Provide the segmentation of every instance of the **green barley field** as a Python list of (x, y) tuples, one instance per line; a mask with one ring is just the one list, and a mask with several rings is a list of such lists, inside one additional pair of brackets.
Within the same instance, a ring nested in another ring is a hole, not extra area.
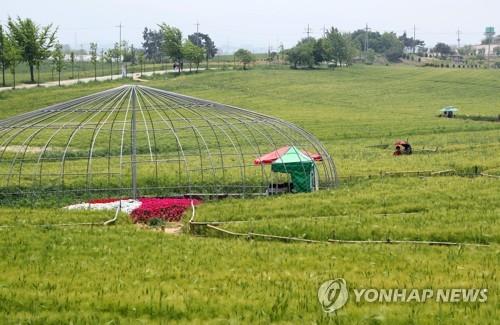
[[(500, 112), (500, 75), (498, 70), (433, 69), (398, 66), (354, 67), (348, 69), (328, 70), (275, 70), (258, 67), (248, 71), (217, 71), (149, 80), (146, 85), (245, 108), (291, 121), (314, 134), (326, 147), (335, 160), (341, 183), (336, 189), (317, 193), (264, 198), (228, 199), (216, 202), (206, 202), (196, 210), (195, 221), (219, 222), (222, 229), (241, 234), (257, 233), (322, 241), (312, 244), (297, 242), (289, 243), (249, 236), (233, 237), (213, 229), (199, 229), (193, 234), (170, 235), (138, 228), (123, 214), (114, 226), (55, 226), (62, 223), (101, 222), (114, 217), (112, 212), (72, 212), (61, 209), (63, 202), (45, 200), (5, 202), (0, 209), (0, 324), (127, 324), (166, 323), (233, 324), (243, 323), (358, 324), (497, 324), (499, 319), (500, 208), (500, 122), (437, 118), (439, 109), (450, 104), (459, 107), (462, 115), (497, 116)], [(345, 307), (333, 314), (324, 313), (317, 297), (318, 288), (325, 281), (343, 277), (351, 288), (400, 288), (419, 289), (488, 288), (488, 300), (483, 303), (438, 303), (434, 301), (404, 303), (356, 302), (352, 294)], [(0, 119), (121, 85), (127, 80), (65, 87), (0, 92)], [(326, 240), (401, 240), (458, 242), (466, 245), (448, 247), (411, 244), (331, 244)], [(392, 157), (393, 142), (398, 139), (410, 140), (416, 152), (412, 156)]]

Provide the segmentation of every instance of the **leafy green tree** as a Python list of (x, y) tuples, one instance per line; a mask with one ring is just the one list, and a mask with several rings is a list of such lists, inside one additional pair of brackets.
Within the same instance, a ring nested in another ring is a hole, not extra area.
[(404, 32), (398, 39), (402, 42), (404, 47), (408, 50), (410, 50), (414, 53), (415, 53), (417, 48), (420, 48), (425, 46), (425, 42), (421, 40), (408, 37), (406, 32)]
[(404, 53), (404, 44), (402, 39), (398, 38), (395, 33), (386, 33), (380, 34), (379, 32), (375, 32), (369, 31), (368, 33), (364, 30), (358, 30), (350, 34), (351, 38), (354, 45), (358, 50), (363, 51), (365, 50), (365, 41), (368, 36), (368, 48), (374, 50), (376, 54), (381, 54), (385, 55), (388, 60), (392, 62), (397, 62), (401, 58)]
[(209, 59), (210, 59), (214, 58), (218, 51), (218, 50), (215, 45), (215, 44), (208, 34), (199, 33), (195, 33), (190, 35), (189, 34), (188, 38), (191, 42), (199, 47), (204, 49), (206, 62), (206, 67), (208, 70), (208, 65)]
[(204, 58), (205, 54), (202, 48), (194, 44), (189, 40), (186, 40), (183, 44), (182, 50), (182, 54), (185, 59), (189, 61), (189, 66), (190, 72), (192, 69), (192, 64), (195, 64), (196, 68), (196, 71), (198, 71), (200, 63)]
[(104, 76), (104, 66), (106, 61), (105, 57), (105, 53), (104, 49), (101, 48), (100, 58), (99, 59), (101, 67), (101, 75)]
[(24, 19), (18, 17), (15, 21), (9, 17), (8, 22), (9, 30), (12, 37), (20, 51), (22, 60), (29, 64), (31, 82), (35, 83), (34, 74), (34, 67), (37, 66), (39, 68), (41, 62), (49, 57), (51, 50), (55, 43), (57, 28), (52, 31), (52, 24), (42, 27), (36, 24), (30, 18)]
[(328, 50), (328, 45), (325, 39), (321, 38), (317, 40), (316, 40), (313, 47), (313, 52), (314, 64), (320, 64), (321, 62), (328, 61), (330, 58)]
[(74, 71), (75, 59), (75, 55), (74, 51), (71, 51), (70, 54), (70, 60), (72, 72), (72, 79), (74, 79)]
[(346, 48), (343, 59), (340, 63), (341, 64), (345, 63), (346, 64), (350, 66), (352, 64), (355, 57), (358, 52), (353, 43), (348, 33), (347, 33), (343, 35), (346, 43)]
[(376, 53), (373, 49), (369, 49), (367, 52), (366, 59), (365, 63), (368, 65), (372, 65), (375, 61), (376, 57)]
[(398, 39), (396, 34), (391, 32), (387, 32), (383, 34), (382, 33), (381, 42), (384, 49), (384, 54), (388, 61), (393, 62), (398, 62), (404, 53), (404, 46), (402, 42)]
[(254, 56), (249, 50), (243, 49), (239, 49), (234, 53), (234, 57), (241, 63), (243, 64), (243, 69), (246, 70), (248, 65), (255, 61), (255, 57)]
[(54, 68), (58, 73), (58, 84), (60, 87), (61, 83), (61, 74), (64, 68), (65, 63), (64, 60), (64, 54), (62, 50), (62, 45), (58, 43), (54, 46), (54, 50), (52, 53), (52, 57)]
[(355, 47), (362, 51), (366, 50), (365, 49), (365, 41), (368, 37), (368, 47), (373, 50), (377, 53), (382, 54), (385, 50), (380, 42), (381, 34), (377, 32), (373, 32), (369, 31), (368, 34), (365, 30), (361, 29), (357, 30), (350, 34), (352, 40)]
[(128, 45), (127, 41), (122, 41), (121, 51), (121, 55), (123, 59), (123, 62), (127, 62), (132, 64), (136, 64), (137, 58), (136, 48), (135, 48), (133, 44)]
[(94, 68), (94, 80), (97, 81), (97, 43), (90, 43), (90, 48), (91, 62)]
[(176, 62), (179, 68), (179, 74), (181, 71), (183, 62), (182, 43), (182, 32), (178, 28), (164, 24), (159, 25), (161, 32), (163, 36), (162, 50), (165, 55), (169, 57), (175, 62)]
[(2, 25), (0, 25), (0, 63), (2, 67), (2, 86), (4, 87), (6, 86), (5, 79), (5, 72), (8, 67), (7, 64), (6, 54), (7, 36), (4, 31)]
[(129, 62), (133, 65), (135, 65), (137, 62), (137, 52), (133, 44), (131, 44), (126, 54), (125, 62)]
[[(117, 64), (117, 66), (120, 61), (120, 59), (122, 55), (122, 50), (121, 52), (120, 46), (118, 42), (117, 41), (114, 45), (114, 48), (110, 50), (111, 59), (113, 60), (114, 59)], [(111, 71), (113, 71), (112, 69), (111, 67)]]
[(152, 30), (145, 27), (143, 34), (143, 41), (142, 46), (144, 50), (144, 54), (145, 58), (149, 60), (154, 62), (159, 59), (161, 53), (163, 41), (163, 34), (159, 31)]
[(351, 42), (350, 35), (340, 33), (338, 29), (332, 27), (326, 34), (327, 50), (329, 54), (328, 56), (330, 60), (334, 61), (335, 66), (341, 66), (345, 63), (346, 64), (351, 64), (352, 61), (355, 54), (355, 49)]
[(440, 42), (441, 43), (437, 43), (433, 49), (434, 52), (439, 54), (443, 57), (445, 57), (451, 54), (452, 52), (451, 47), (448, 45), (444, 43)]
[(106, 62), (110, 64), (110, 79), (113, 80), (113, 59), (115, 56), (113, 49), (110, 49), (104, 53), (104, 58)]
[(285, 59), (286, 52), (284, 46), (282, 42), (279, 47), (279, 60), (281, 61), (280, 63), (284, 61)]
[(288, 61), (292, 64), (294, 68), (298, 68), (300, 66), (306, 66), (312, 68), (315, 62), (314, 57), (314, 49), (316, 42), (313, 38), (304, 38), (294, 47), (288, 50), (287, 53)]
[(266, 59), (269, 63), (275, 62), (275, 61), (280, 58), (279, 57), (278, 53), (275, 51), (268, 50), (268, 55)]
[(4, 39), (5, 52), (4, 50), (6, 65), (10, 70), (13, 77), (13, 90), (16, 86), (16, 68), (19, 63), (22, 59), (21, 51), (19, 49), (15, 41), (9, 37)]
[(140, 72), (142, 78), (142, 76), (143, 70), (145, 62), (145, 53), (143, 51), (139, 51), (137, 57), (138, 55), (138, 62), (140, 66)]

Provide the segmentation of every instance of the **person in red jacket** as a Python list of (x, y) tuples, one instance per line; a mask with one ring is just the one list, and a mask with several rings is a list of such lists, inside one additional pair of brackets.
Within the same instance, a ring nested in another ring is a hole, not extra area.
[(394, 151), (393, 156), (398, 156), (402, 155), (401, 147), (398, 145), (397, 147), (396, 145), (396, 150)]

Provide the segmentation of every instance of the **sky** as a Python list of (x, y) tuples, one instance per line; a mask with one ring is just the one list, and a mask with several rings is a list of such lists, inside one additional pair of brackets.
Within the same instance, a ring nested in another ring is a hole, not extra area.
[(182, 29), (184, 37), (196, 31), (198, 21), (200, 32), (208, 33), (223, 52), (229, 53), (240, 47), (247, 48), (257, 52), (266, 52), (269, 46), (275, 50), (282, 43), (289, 48), (306, 35), (308, 24), (314, 37), (322, 36), (323, 28), (336, 27), (345, 32), (364, 28), (366, 24), (374, 31), (393, 31), (400, 34), (406, 31), (412, 36), (415, 25), (417, 39), (423, 39), (429, 47), (438, 42), (445, 42), (452, 45), (457, 45), (457, 30), (461, 31), (461, 44), (478, 44), (482, 38), (486, 26), (494, 26), (500, 32), (500, 0), (476, 0), (472, 2), (457, 0), (420, 0), (416, 1), (376, 0), (365, 0), (349, 1), (327, 0), (303, 1), (287, 0), (204, 0), (99, 0), (2, 0), (0, 7), (0, 23), (5, 24), (8, 17), (28, 17), (43, 25), (52, 23), (59, 28), (58, 35), (60, 42), (78, 48), (87, 48), (89, 42), (97, 42), (100, 47), (108, 48), (119, 39), (119, 23), (123, 25), (122, 38), (137, 47), (141, 45), (144, 26), (156, 28), (158, 24), (164, 22)]

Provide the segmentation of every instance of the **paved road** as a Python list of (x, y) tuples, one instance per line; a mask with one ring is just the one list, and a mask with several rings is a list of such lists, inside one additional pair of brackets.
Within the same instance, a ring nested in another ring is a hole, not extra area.
[[(72, 85), (79, 83), (79, 82), (84, 83), (91, 82), (95, 80), (93, 76), (88, 78), (73, 79), (65, 80), (61, 80), (61, 85), (65, 86)], [(121, 74), (112, 75), (112, 79), (108, 74), (108, 76), (97, 77), (97, 81), (104, 81), (108, 80), (113, 79), (114, 80), (123, 78)], [(37, 84), (18, 84), (15, 89), (25, 89), (34, 88), (38, 86)], [(52, 81), (39, 84), (42, 87), (51, 87), (58, 86), (58, 81)], [(171, 70), (161, 70), (159, 71), (155, 71), (155, 74), (159, 74), (172, 73), (177, 71)], [(138, 73), (128, 73), (127, 76), (135, 79), (139, 78), (140, 74)], [(12, 90), (12, 87), (0, 87), (0, 92), (5, 91)], [(153, 72), (145, 72), (141, 75), (149, 76), (153, 75)], [(200, 71), (204, 70), (204, 68), (199, 68)], [(187, 69), (183, 71), (188, 71)]]

